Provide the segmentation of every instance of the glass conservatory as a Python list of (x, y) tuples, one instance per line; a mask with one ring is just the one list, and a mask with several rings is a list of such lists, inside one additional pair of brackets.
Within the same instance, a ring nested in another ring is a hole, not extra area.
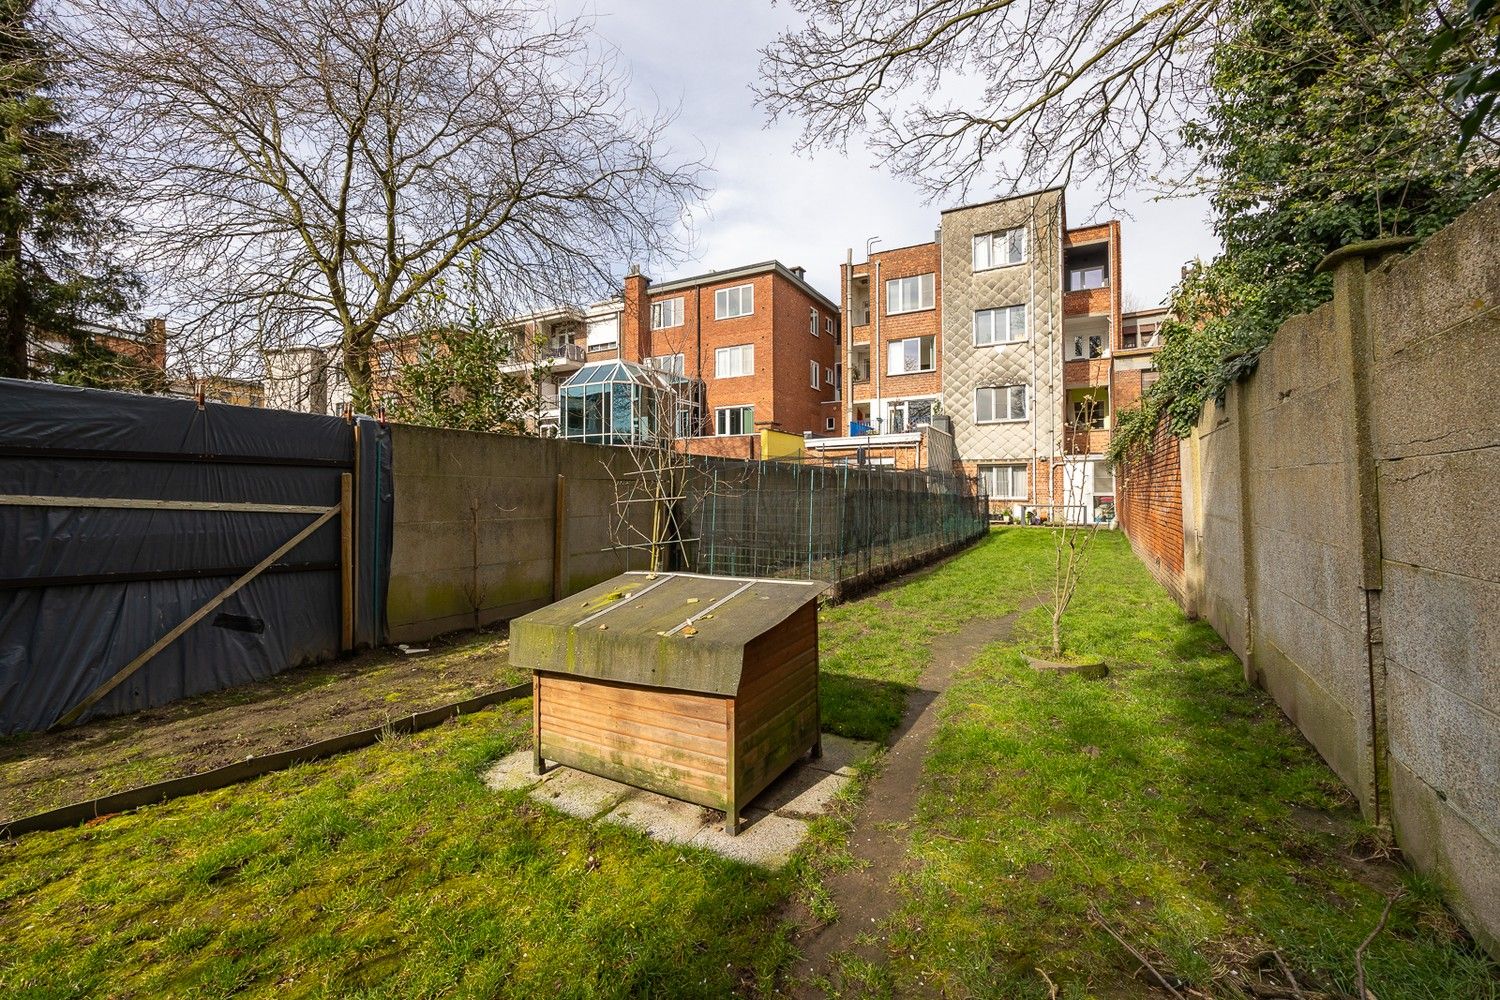
[(617, 360), (589, 363), (573, 374), (560, 388), (561, 437), (593, 444), (628, 445), (646, 444), (670, 437), (694, 436), (701, 432), (702, 383), (670, 372)]

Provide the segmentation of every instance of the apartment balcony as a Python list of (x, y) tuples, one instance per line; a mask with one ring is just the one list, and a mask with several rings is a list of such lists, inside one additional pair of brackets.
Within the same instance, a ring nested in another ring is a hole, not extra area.
[(576, 344), (570, 343), (563, 345), (548, 345), (540, 348), (535, 359), (523, 359), (514, 361), (501, 366), (501, 371), (509, 373), (528, 371), (535, 365), (552, 372), (570, 372), (582, 366), (587, 358), (584, 348)]

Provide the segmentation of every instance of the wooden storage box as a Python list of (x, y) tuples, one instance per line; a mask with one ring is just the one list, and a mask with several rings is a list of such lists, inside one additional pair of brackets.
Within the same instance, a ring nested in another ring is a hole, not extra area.
[(510, 632), (511, 663), (533, 671), (535, 765), (540, 774), (549, 760), (725, 812), (727, 831), (737, 833), (740, 811), (803, 753), (820, 753), (817, 599), (824, 587), (822, 583), (630, 572), (513, 621)]

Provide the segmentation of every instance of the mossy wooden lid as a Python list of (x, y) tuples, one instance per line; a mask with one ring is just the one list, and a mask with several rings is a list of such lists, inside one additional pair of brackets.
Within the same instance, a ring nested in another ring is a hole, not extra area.
[(510, 663), (526, 669), (565, 673), (623, 683), (731, 696), (738, 691), (746, 646), (775, 628), (827, 589), (824, 583), (798, 580), (736, 578), (676, 573), (629, 572), (514, 620), (510, 627)]

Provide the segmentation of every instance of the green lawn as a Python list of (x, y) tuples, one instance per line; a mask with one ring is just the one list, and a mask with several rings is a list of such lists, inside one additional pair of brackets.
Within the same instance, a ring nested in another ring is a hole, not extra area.
[[(817, 821), (807, 855), (777, 874), (558, 815), (518, 794), (493, 794), (479, 779), (488, 763), (528, 742), (529, 702), (518, 702), (423, 733), (208, 794), (0, 846), (0, 997), (215, 996), (479, 997), (774, 994), (793, 953), (783, 904), (799, 894), (818, 911), (818, 873), (837, 863), (848, 814)], [(1141, 995), (1132, 960), (1086, 918), (1091, 903), (1166, 969), (1216, 988), (1270, 945), (1311, 978), (1348, 988), (1354, 945), (1374, 923), (1382, 898), (1366, 881), (1408, 888), (1370, 954), (1371, 987), (1379, 998), (1494, 996), (1494, 973), (1463, 941), (1429, 885), (1389, 865), (1348, 862), (1374, 842), (1349, 816), (1339, 786), (1262, 693), (1245, 689), (1237, 665), (1204, 626), (1186, 623), (1115, 536), (1104, 537), (1069, 634), (1130, 667), (1101, 683), (1030, 676), (1009, 648), (992, 648), (950, 694), (915, 841), (921, 863), (899, 922), (900, 958), (847, 992), (1047, 997), (1041, 966), (1067, 995)], [(824, 612), (825, 723), (832, 731), (871, 738), (887, 734), (936, 634), (1014, 609), (1045, 580), (1046, 533), (1014, 528), (903, 586)]]
[[(1090, 907), (1163, 972), (1209, 996), (1244, 996), (1262, 968), (1277, 982), (1277, 951), (1306, 990), (1355, 996), (1355, 950), (1379, 919), (1387, 893), (1403, 892), (1366, 958), (1367, 987), (1381, 1000), (1500, 996), (1497, 969), (1476, 951), (1438, 900), (1437, 886), (1395, 863), (1359, 861), (1379, 852), (1383, 838), (1362, 823), (1348, 793), (1263, 692), (1245, 686), (1238, 663), (1206, 624), (1187, 622), (1130, 551), (1123, 536), (1103, 535), (1066, 625), (1065, 640), (1075, 651), (1105, 654), (1115, 671), (1103, 682), (1037, 675), (1017, 651), (1047, 643), (1048, 620), (1043, 608), (1021, 616), (1013, 644), (990, 647), (950, 690), (931, 755), (914, 841), (920, 868), (907, 887), (907, 903), (895, 922), (893, 965), (850, 975), (848, 995), (927, 994), (1048, 998), (1050, 977), (1060, 997), (1135, 996), (1146, 992), (1139, 964), (1090, 917)], [(1046, 532), (1019, 528), (993, 540), (1044, 562), (1050, 549)]]

